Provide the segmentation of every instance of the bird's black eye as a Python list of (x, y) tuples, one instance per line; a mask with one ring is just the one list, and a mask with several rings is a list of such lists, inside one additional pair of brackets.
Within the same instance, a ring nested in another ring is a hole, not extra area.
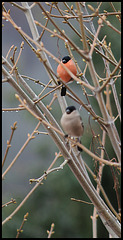
[(73, 106), (68, 106), (66, 109), (66, 113), (69, 114), (75, 110), (77, 109)]
[(68, 62), (71, 58), (68, 56), (66, 56), (62, 58), (62, 63), (64, 63), (64, 64)]

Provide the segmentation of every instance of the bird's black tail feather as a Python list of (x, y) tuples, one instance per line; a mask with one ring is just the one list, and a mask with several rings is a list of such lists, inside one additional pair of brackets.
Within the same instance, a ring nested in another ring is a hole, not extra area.
[[(78, 146), (77, 147), (78, 151), (82, 152), (84, 150)], [(82, 142), (80, 141), (79, 141), (80, 143)]]

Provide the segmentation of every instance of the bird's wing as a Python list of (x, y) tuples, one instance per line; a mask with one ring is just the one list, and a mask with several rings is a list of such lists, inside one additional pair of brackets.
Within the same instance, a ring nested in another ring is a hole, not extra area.
[(84, 128), (84, 125), (81, 117), (80, 115), (80, 119), (82, 127)]

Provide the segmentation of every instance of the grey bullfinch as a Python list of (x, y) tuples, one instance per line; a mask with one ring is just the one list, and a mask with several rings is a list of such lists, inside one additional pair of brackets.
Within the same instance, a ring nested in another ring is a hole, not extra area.
[[(66, 109), (65, 113), (62, 116), (60, 121), (64, 131), (69, 135), (73, 137), (77, 137), (79, 138), (83, 135), (84, 131), (84, 126), (82, 120), (82, 119), (79, 113), (74, 106), (68, 106)], [(83, 150), (81, 148), (77, 146), (78, 150), (81, 151)]]
[[(63, 57), (61, 62), (76, 76), (77, 74), (77, 70), (76, 66), (74, 62), (69, 56), (64, 56), (66, 57)], [(73, 80), (72, 79), (71, 77), (67, 72), (62, 66), (60, 63), (57, 68), (57, 73), (58, 77), (59, 77), (66, 83), (67, 83)], [(65, 86), (63, 86), (62, 85), (61, 96), (65, 96), (66, 94), (66, 90)]]

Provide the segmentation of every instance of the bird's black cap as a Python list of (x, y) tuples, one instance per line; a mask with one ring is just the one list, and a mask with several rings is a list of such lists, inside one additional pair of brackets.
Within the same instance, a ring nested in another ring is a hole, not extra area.
[(64, 64), (68, 62), (71, 58), (68, 56), (64, 56), (62, 59), (62, 63), (64, 63)]
[(66, 113), (69, 114), (75, 110), (77, 109), (73, 106), (68, 106), (66, 109)]

